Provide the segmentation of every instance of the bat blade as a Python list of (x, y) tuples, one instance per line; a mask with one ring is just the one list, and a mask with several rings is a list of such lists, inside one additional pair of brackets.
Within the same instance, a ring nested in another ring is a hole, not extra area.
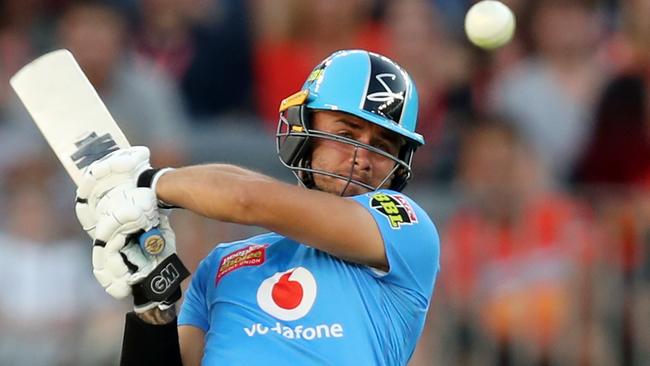
[[(130, 147), (129, 143), (90, 82), (85, 75), (71, 53), (67, 50), (62, 49), (45, 54), (23, 67), (10, 79), (10, 83), (43, 135), (74, 182), (78, 186), (85, 170), (91, 163), (116, 150)], [(165, 242), (159, 230), (155, 228), (139, 236), (139, 241), (142, 248), (152, 255), (159, 254), (164, 247)]]
[(72, 55), (68, 50), (56, 50), (40, 57), (25, 66), (10, 79), (10, 83), (45, 138), (77, 186), (80, 182), (84, 169), (94, 161), (117, 149), (129, 147), (129, 143), (95, 90)]

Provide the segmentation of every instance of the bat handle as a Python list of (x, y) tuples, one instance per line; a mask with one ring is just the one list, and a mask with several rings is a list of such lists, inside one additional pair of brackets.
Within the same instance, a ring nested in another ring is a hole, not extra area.
[(165, 240), (162, 235), (161, 231), (156, 227), (139, 236), (139, 243), (141, 248), (147, 253), (151, 255), (156, 255), (160, 254), (163, 250), (165, 246)]

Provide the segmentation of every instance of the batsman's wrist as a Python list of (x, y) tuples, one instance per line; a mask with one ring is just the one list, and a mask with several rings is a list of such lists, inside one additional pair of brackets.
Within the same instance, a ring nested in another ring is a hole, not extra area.
[(146, 323), (154, 325), (161, 325), (168, 324), (172, 322), (176, 319), (176, 309), (174, 305), (164, 310), (159, 309), (158, 306), (144, 312), (134, 312), (137, 317)]
[[(156, 186), (161, 176), (175, 169), (169, 167), (164, 168), (156, 168), (148, 169), (141, 173), (138, 178), (137, 183), (137, 187), (150, 187), (156, 194)], [(159, 199), (158, 200), (158, 204), (159, 208), (167, 209), (176, 208), (180, 208), (177, 206), (171, 205)]]

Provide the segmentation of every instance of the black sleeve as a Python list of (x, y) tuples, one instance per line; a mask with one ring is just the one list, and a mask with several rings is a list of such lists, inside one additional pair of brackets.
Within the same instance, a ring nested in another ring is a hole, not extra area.
[(164, 366), (182, 366), (178, 336), (177, 323), (176, 319), (169, 324), (161, 325), (155, 325), (144, 322), (133, 311), (126, 314), (124, 335), (120, 362), (120, 366), (147, 366), (151, 365)]

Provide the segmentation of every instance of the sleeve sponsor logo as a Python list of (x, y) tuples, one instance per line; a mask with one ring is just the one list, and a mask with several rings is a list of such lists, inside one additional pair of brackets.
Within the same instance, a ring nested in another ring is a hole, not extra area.
[(247, 266), (257, 266), (263, 264), (265, 261), (265, 251), (268, 245), (264, 244), (253, 244), (229, 254), (222, 259), (218, 269), (215, 281), (215, 286), (223, 276), (239, 268)]
[(386, 217), (392, 229), (400, 229), (402, 225), (411, 225), (418, 222), (416, 214), (406, 198), (400, 195), (391, 195), (383, 193), (375, 193), (370, 196), (370, 206), (381, 214)]

